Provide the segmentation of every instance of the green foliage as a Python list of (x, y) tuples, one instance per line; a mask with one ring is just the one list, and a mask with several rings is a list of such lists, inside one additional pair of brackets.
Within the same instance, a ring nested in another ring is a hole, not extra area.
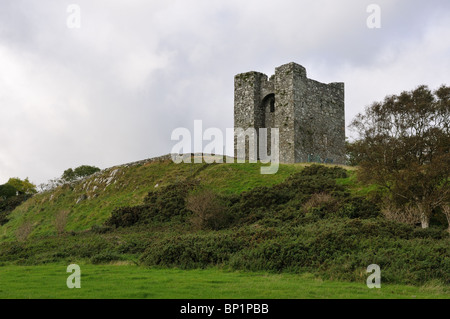
[(123, 207), (115, 209), (104, 225), (118, 227), (128, 227), (137, 224), (147, 224), (154, 218), (165, 221), (169, 220), (175, 216), (183, 216), (189, 214), (189, 211), (186, 207), (185, 203), (189, 190), (193, 189), (197, 183), (192, 181), (186, 181), (172, 184), (163, 187), (157, 191), (152, 191), (148, 193), (144, 200), (144, 204), (131, 207)]
[(73, 181), (76, 177), (74, 172), (72, 168), (70, 168), (64, 171), (62, 176), (61, 178), (65, 181)]
[(185, 204), (188, 194), (194, 187), (198, 185), (198, 181), (185, 180), (187, 181), (184, 181), (168, 185), (162, 188), (158, 191), (149, 192), (145, 199), (144, 198), (144, 203), (148, 205), (153, 206), (154, 211), (163, 219), (168, 219), (174, 216), (181, 215), (188, 213), (188, 211)]
[(0, 200), (5, 200), (16, 195), (18, 191), (15, 187), (10, 184), (6, 183), (7, 184), (0, 185)]
[(324, 277), (346, 280), (363, 280), (366, 276), (364, 271), (367, 266), (373, 263), (379, 264), (383, 270), (383, 282), (398, 282), (416, 284), (438, 279), (449, 285), (450, 277), (446, 270), (450, 265), (448, 239), (443, 232), (431, 229), (414, 231), (412, 227), (376, 219), (361, 220), (357, 219), (327, 219), (304, 224), (293, 228), (280, 226), (275, 228), (254, 229), (253, 227), (242, 227), (231, 232), (213, 232), (192, 234), (170, 237), (149, 245), (148, 249), (141, 255), (140, 262), (145, 265), (154, 266), (179, 267), (185, 269), (227, 265), (237, 270), (266, 271), (280, 272), (285, 271), (301, 273), (307, 271), (317, 273)]
[(18, 178), (10, 178), (7, 183), (8, 184), (14, 187), (19, 193), (26, 194), (34, 194), (38, 191), (36, 191), (36, 186), (27, 179), (29, 178), (22, 180)]
[(336, 214), (336, 215), (341, 217), (356, 218), (360, 218), (364, 219), (373, 218), (380, 216), (380, 209), (378, 205), (364, 197), (356, 196), (345, 200), (340, 208)]
[(243, 238), (227, 234), (210, 232), (206, 234), (191, 234), (173, 237), (163, 240), (150, 247), (141, 255), (140, 262), (146, 265), (169, 266), (169, 267), (176, 266), (184, 269), (195, 268), (204, 268), (209, 266), (222, 264), (228, 260), (231, 255), (246, 245)]
[(215, 193), (210, 190), (199, 190), (188, 195), (186, 202), (186, 208), (192, 212), (192, 216), (190, 218), (190, 222), (195, 229), (200, 230), (218, 230), (230, 226), (232, 220), (232, 216), (228, 212), (225, 202), (218, 197)]
[(433, 211), (439, 207), (444, 208), (448, 207), (450, 200), (450, 133), (449, 126), (450, 112), (449, 87), (443, 85), (437, 90), (433, 92), (426, 86), (422, 85), (411, 91), (405, 91), (398, 95), (387, 96), (383, 102), (377, 102), (368, 107), (363, 114), (358, 114), (350, 126), (359, 133), (359, 139), (348, 146), (354, 161), (359, 164), (359, 176), (361, 180), (381, 186), (387, 195), (385, 200), (391, 206), (395, 205), (399, 211), (405, 211), (405, 207), (415, 210), (415, 214), (420, 217), (422, 227), (427, 228)]
[(83, 165), (74, 169), (74, 173), (75, 177), (84, 177), (89, 176), (95, 173), (100, 171), (100, 169), (99, 168), (94, 166)]
[(111, 216), (105, 223), (106, 226), (121, 227), (128, 227), (134, 225), (138, 223), (142, 223), (148, 221), (151, 214), (152, 209), (151, 209), (150, 205), (138, 205), (140, 206), (127, 207), (123, 207), (113, 210)]
[(64, 172), (61, 178), (65, 181), (68, 182), (81, 178), (83, 178), (91, 175), (100, 171), (100, 169), (99, 168), (94, 166), (83, 165), (74, 169), (70, 168), (64, 171)]

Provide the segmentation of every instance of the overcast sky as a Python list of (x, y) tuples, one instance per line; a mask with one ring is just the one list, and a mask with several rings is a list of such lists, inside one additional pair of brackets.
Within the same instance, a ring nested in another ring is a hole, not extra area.
[[(171, 141), (171, 132), (178, 127), (192, 128), (194, 120), (202, 119), (204, 128), (216, 127), (224, 130), (233, 127), (233, 84), (235, 74), (250, 71), (259, 71), (271, 76), (277, 66), (291, 62), (299, 63), (307, 69), (308, 77), (323, 82), (345, 82), (346, 108), (346, 124), (368, 105), (385, 97), (424, 84), (435, 90), (442, 84), (450, 85), (450, 1), (378, 0), (238, 0), (88, 0), (84, 1), (42, 0), (37, 1), (1, 0), (0, 9), (0, 185), (11, 177), (28, 178), (38, 184), (61, 175), (65, 169), (86, 164), (103, 168), (169, 153), (176, 142)], [(370, 29), (367, 25), (369, 3), (381, 7), (381, 28)], [(72, 3), (80, 7), (80, 28), (71, 28), (75, 11), (67, 10)]]

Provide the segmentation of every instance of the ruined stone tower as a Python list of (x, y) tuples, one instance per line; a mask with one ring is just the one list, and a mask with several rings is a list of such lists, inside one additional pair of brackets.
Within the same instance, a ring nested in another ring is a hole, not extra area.
[(275, 74), (268, 78), (265, 74), (253, 71), (236, 75), (235, 80), (234, 113), (234, 128), (255, 128), (258, 132), (260, 128), (279, 128), (279, 154), (281, 163), (312, 162), (343, 164), (345, 153), (344, 83), (335, 83), (325, 84), (307, 78), (306, 69), (295, 63), (289, 63), (276, 68)]

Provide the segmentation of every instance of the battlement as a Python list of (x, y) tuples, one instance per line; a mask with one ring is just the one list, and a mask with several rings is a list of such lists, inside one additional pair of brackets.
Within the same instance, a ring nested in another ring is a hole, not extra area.
[(270, 77), (262, 73), (253, 71), (235, 75), (234, 108), (234, 126), (241, 128), (278, 128), (280, 135), (280, 161), (285, 163), (304, 162), (314, 162), (345, 163), (345, 117), (344, 94), (344, 83), (336, 82), (326, 84), (307, 78), (306, 69), (300, 65), (292, 62), (275, 68), (275, 74)]

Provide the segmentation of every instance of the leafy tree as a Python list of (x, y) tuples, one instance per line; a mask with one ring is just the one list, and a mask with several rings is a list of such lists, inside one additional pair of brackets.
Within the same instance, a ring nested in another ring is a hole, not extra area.
[(353, 158), (360, 166), (359, 175), (362, 180), (382, 186), (387, 192), (390, 201), (399, 206), (415, 209), (420, 218), (422, 227), (428, 229), (430, 217), (434, 209), (448, 207), (450, 190), (450, 133), (449, 129), (450, 117), (450, 87), (442, 86), (434, 92), (430, 91), (428, 87), (423, 85), (412, 91), (405, 91), (398, 95), (387, 96), (383, 102), (375, 102), (365, 110), (364, 114), (358, 114), (350, 126), (358, 132), (359, 137), (349, 148)]
[(6, 184), (0, 185), (0, 199), (5, 200), (11, 197), (16, 196), (17, 192), (17, 189), (11, 185), (7, 183)]
[(19, 193), (26, 194), (33, 194), (37, 193), (36, 189), (36, 185), (30, 182), (28, 178), (27, 177), (24, 181), (18, 178), (10, 178), (7, 183), (8, 184), (14, 187)]
[(99, 168), (94, 166), (83, 165), (74, 169), (74, 172), (75, 176), (80, 178), (92, 175), (93, 174), (100, 171), (100, 169)]
[(73, 181), (77, 179), (89, 176), (101, 170), (99, 168), (94, 166), (83, 165), (74, 169), (70, 168), (64, 171), (64, 172), (61, 178), (65, 181), (68, 182)]
[(65, 170), (62, 176), (62, 179), (66, 181), (72, 181), (76, 178), (75, 175), (75, 174), (72, 168), (68, 168), (70, 169)]

